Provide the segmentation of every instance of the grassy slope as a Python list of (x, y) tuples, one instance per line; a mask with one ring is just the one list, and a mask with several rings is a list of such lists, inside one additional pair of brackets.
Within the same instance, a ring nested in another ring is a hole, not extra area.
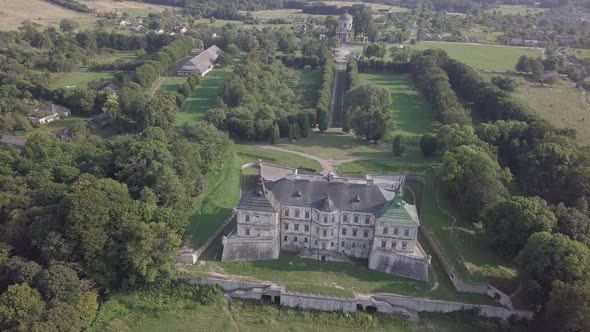
[(260, 159), (268, 163), (315, 170), (321, 170), (321, 166), (315, 161), (303, 157), (281, 152), (267, 150), (247, 145), (233, 145), (230, 150), (225, 160), (218, 169), (208, 176), (208, 187), (202, 198), (202, 204), (198, 204), (190, 218), (189, 232), (191, 236), (192, 243), (195, 248), (201, 246), (207, 239), (219, 226), (230, 212), (236, 205), (240, 197), (240, 187), (241, 171), (240, 166), (246, 163), (256, 161)]
[(204, 119), (206, 112), (211, 108), (215, 106), (219, 88), (223, 83), (224, 79), (232, 73), (234, 67), (226, 67), (224, 68), (215, 68), (208, 73), (205, 77), (201, 78), (199, 86), (195, 89), (190, 97), (186, 99), (181, 109), (181, 112), (176, 115), (176, 122), (179, 126), (185, 123), (191, 124)]
[(530, 48), (512, 47), (493, 45), (477, 45), (461, 43), (437, 42), (424, 41), (418, 43), (415, 47), (420, 50), (432, 48), (445, 50), (449, 56), (465, 63), (477, 69), (503, 71), (513, 71), (518, 59), (521, 55), (525, 55), (535, 57), (541, 56), (541, 51)]
[(71, 71), (73, 72), (61, 73), (52, 74), (53, 80), (52, 88), (57, 88), (71, 86), (80, 87), (85, 86), (89, 82), (95, 80), (110, 79), (114, 79), (115, 75), (114, 73), (106, 72), (93, 72)]
[(350, 331), (372, 330), (385, 331), (435, 331), (448, 332), (497, 331), (502, 327), (496, 321), (479, 317), (454, 315), (432, 314), (422, 315), (419, 323), (411, 323), (397, 316), (361, 313), (347, 314), (336, 312), (325, 312), (287, 309), (272, 305), (261, 305), (255, 302), (234, 300), (231, 304), (221, 303), (204, 306), (193, 301), (141, 293), (123, 294), (113, 294), (101, 309), (97, 321), (89, 331), (140, 331), (144, 332), (161, 331), (322, 331), (327, 330)]

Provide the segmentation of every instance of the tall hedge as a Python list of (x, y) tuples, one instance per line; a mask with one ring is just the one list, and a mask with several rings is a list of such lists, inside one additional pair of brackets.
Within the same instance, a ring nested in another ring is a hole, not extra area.
[(161, 48), (160, 51), (155, 54), (152, 60), (147, 61), (136, 69), (135, 74), (135, 79), (142, 87), (147, 88), (151, 86), (156, 81), (160, 75), (163, 75), (168, 68), (188, 54), (195, 46), (193, 39), (189, 37), (182, 37), (167, 45)]
[(316, 107), (319, 130), (323, 133), (328, 127), (328, 115), (330, 110), (330, 106), (332, 97), (333, 84), (334, 76), (334, 62), (330, 59), (325, 59), (323, 65), (322, 84), (320, 90), (319, 96)]

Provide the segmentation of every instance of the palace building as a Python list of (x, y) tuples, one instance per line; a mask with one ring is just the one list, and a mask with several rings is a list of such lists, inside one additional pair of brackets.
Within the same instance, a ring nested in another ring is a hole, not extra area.
[(405, 179), (404, 175), (371, 175), (364, 178), (346, 178), (333, 175), (301, 174), (295, 169), (290, 169), (260, 163), (258, 184), (255, 189), (244, 193), (236, 208), (237, 228), (228, 236), (223, 238), (223, 261), (278, 259), (281, 250), (297, 252), (300, 257), (327, 261), (350, 261), (350, 258), (368, 259), (369, 268), (392, 274), (399, 275), (419, 280), (428, 280), (428, 268), (430, 260), (417, 241), (419, 220), (415, 205), (405, 203), (402, 193)]

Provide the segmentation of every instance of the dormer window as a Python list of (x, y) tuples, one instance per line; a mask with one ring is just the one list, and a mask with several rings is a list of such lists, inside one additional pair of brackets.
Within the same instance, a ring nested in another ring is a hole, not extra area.
[(301, 191), (299, 190), (297, 190), (294, 194), (295, 197), (301, 197), (302, 195)]
[(361, 200), (359, 196), (357, 195), (353, 198), (353, 202), (355, 202), (359, 203)]

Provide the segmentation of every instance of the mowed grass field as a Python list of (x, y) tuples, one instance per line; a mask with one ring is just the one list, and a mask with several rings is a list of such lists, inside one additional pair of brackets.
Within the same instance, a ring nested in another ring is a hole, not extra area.
[[(180, 111), (176, 116), (176, 124), (181, 125), (186, 124), (191, 124), (204, 119), (207, 111), (215, 106), (219, 89), (222, 85), (224, 81), (233, 71), (233, 67), (216, 68), (212, 69), (206, 76), (201, 78), (200, 83), (193, 92), (191, 96), (186, 99)], [(174, 80), (169, 83), (173, 84)]]
[(65, 18), (73, 19), (79, 23), (81, 29), (91, 28), (98, 19), (94, 14), (77, 12), (78, 11), (69, 10), (42, 0), (0, 0), (0, 31), (14, 31), (18, 29), (22, 21), (28, 19), (35, 23), (47, 26), (53, 26), (58, 27), (61, 20)]
[(87, 85), (89, 81), (98, 80), (111, 80), (115, 78), (115, 74), (110, 72), (94, 72), (72, 71), (73, 72), (57, 73), (52, 74), (53, 82), (51, 86), (55, 88), (66, 87), (82, 87)]
[(423, 41), (416, 44), (414, 47), (419, 50), (432, 49), (444, 49), (450, 57), (463, 62), (475, 68), (483, 70), (506, 71), (513, 71), (519, 57), (523, 55), (534, 57), (539, 57), (543, 54), (540, 49), (527, 48), (521, 47), (513, 47), (497, 45), (483, 45), (460, 43)]
[(150, 12), (159, 13), (166, 9), (173, 10), (176, 8), (159, 5), (142, 3), (143, 2), (127, 1), (99, 0), (80, 0), (79, 2), (86, 5), (90, 8), (102, 12), (115, 12), (120, 13), (127, 12), (131, 18), (138, 17), (147, 17)]
[(202, 245), (215, 231), (223, 222), (237, 204), (240, 198), (241, 178), (242, 174), (241, 165), (260, 160), (267, 163), (299, 168), (304, 168), (316, 171), (321, 171), (321, 165), (316, 161), (288, 153), (262, 149), (255, 146), (242, 144), (232, 146), (225, 160), (218, 169), (208, 176), (208, 185), (205, 191), (199, 199), (192, 214), (189, 218), (190, 225), (189, 230), (192, 245), (196, 248)]

